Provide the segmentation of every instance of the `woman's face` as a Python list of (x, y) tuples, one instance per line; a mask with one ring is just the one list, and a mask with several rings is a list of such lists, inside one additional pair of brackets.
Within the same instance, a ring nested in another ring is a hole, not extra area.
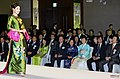
[(72, 39), (70, 42), (70, 46), (73, 46), (74, 45), (74, 41)]
[(86, 43), (86, 39), (84, 38), (81, 39), (82, 44), (85, 44)]
[(96, 36), (93, 40), (96, 45), (97, 43), (97, 38)]
[(13, 8), (13, 13), (17, 14), (17, 16), (20, 12), (20, 6), (15, 7), (17, 8)]

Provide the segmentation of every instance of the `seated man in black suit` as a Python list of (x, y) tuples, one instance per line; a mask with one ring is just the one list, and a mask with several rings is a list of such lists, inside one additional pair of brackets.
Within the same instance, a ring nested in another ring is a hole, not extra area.
[(56, 50), (57, 45), (58, 43), (55, 39), (55, 35), (53, 34), (51, 34), (51, 39), (50, 37), (51, 40), (49, 42), (49, 52), (51, 65), (53, 68), (54, 64), (55, 58), (54, 58)]
[(0, 40), (0, 50), (1, 60), (0, 61), (6, 61), (7, 59), (7, 58), (9, 47), (7, 42), (5, 42), (4, 37), (1, 37)]
[(28, 63), (29, 64), (31, 64), (31, 57), (32, 57), (37, 54), (37, 52), (39, 48), (39, 43), (37, 43), (37, 39), (35, 35), (34, 37), (33, 35), (32, 42), (29, 46), (27, 51)]
[(56, 57), (57, 62), (57, 66), (60, 67), (61, 60), (67, 59), (67, 50), (68, 44), (64, 42), (64, 40), (63, 36), (60, 36), (59, 38), (59, 42), (56, 48), (55, 59)]
[(102, 36), (98, 36), (97, 38), (98, 44), (95, 44), (94, 47), (92, 55), (92, 56), (93, 57), (88, 60), (87, 61), (88, 69), (92, 71), (93, 71), (92, 66), (92, 62), (95, 62), (96, 64), (96, 71), (99, 71), (99, 62), (103, 60), (104, 60), (105, 56), (104, 50), (105, 51), (106, 51), (106, 47), (104, 43), (103, 44), (103, 40)]
[(120, 43), (120, 28), (117, 32), (118, 37), (119, 39), (118, 40), (119, 45)]
[(105, 60), (101, 61), (100, 64), (100, 71), (104, 71), (104, 66), (107, 62), (108, 64), (108, 72), (112, 72), (113, 66), (113, 64), (119, 64), (120, 62), (119, 58), (120, 50), (120, 46), (118, 43), (117, 45), (118, 39), (117, 35), (114, 35), (112, 40), (112, 44), (108, 45), (106, 52), (106, 55)]

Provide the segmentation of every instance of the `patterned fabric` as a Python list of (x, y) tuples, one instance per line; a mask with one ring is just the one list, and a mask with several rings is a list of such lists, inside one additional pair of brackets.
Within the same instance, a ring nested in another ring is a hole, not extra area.
[[(8, 67), (8, 71), (6, 71), (10, 74), (23, 73), (25, 74), (26, 70), (26, 48), (27, 44), (26, 46), (26, 41), (24, 36), (23, 33), (18, 33), (20, 34), (20, 38), (18, 42), (12, 40), (11, 43), (10, 51), (11, 50), (9, 53), (11, 54), (7, 57), (11, 59), (9, 59)], [(7, 25), (8, 30), (11, 30), (11, 28), (18, 30), (26, 29), (25, 28), (25, 27), (23, 23), (21, 18), (20, 17), (10, 16), (8, 20), (8, 27)]]
[(10, 30), (8, 34), (7, 34), (10, 39), (14, 41), (18, 42), (20, 38), (20, 34), (18, 32)]

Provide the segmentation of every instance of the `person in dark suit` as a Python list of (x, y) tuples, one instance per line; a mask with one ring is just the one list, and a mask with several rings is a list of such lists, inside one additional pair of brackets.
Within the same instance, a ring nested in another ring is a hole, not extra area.
[(32, 42), (29, 46), (27, 51), (28, 63), (29, 64), (31, 64), (31, 57), (32, 57), (37, 54), (37, 52), (39, 48), (39, 43), (37, 43), (37, 39), (35, 35), (34, 37), (33, 35)]
[(65, 38), (69, 39), (67, 41), (68, 44), (69, 42), (69, 41), (74, 39), (72, 32), (73, 31), (68, 31), (68, 36)]
[(103, 60), (104, 60), (105, 56), (104, 50), (105, 51), (106, 51), (106, 47), (104, 43), (103, 44), (103, 40), (102, 36), (98, 36), (97, 38), (98, 44), (94, 44), (94, 50), (93, 48), (92, 58), (88, 59), (87, 61), (87, 65), (89, 70), (93, 71), (92, 66), (92, 62), (95, 62), (96, 64), (96, 71), (99, 71), (99, 62)]
[(32, 42), (32, 35), (29, 35), (30, 39), (27, 41), (27, 45), (29, 48), (29, 46)]
[(39, 34), (39, 40), (38, 38), (39, 46), (40, 47), (41, 47), (43, 40), (43, 35), (41, 34)]
[(113, 64), (119, 64), (120, 60), (119, 59), (120, 50), (120, 46), (118, 43), (117, 45), (118, 39), (117, 35), (114, 35), (112, 40), (112, 44), (111, 44), (107, 47), (105, 60), (101, 61), (100, 64), (100, 71), (104, 71), (104, 67), (103, 67), (107, 62), (108, 64), (108, 72), (112, 72)]
[(9, 47), (7, 42), (5, 42), (4, 37), (1, 37), (0, 40), (0, 50), (1, 60), (0, 61), (5, 61), (6, 63), (8, 53)]
[(54, 31), (56, 34), (58, 30), (58, 26), (57, 23), (54, 23), (52, 29), (51, 27), (52, 30), (50, 31)]
[(59, 39), (59, 43), (57, 45), (55, 56), (55, 57), (57, 61), (57, 66), (60, 67), (61, 60), (67, 59), (67, 50), (68, 44), (64, 42), (64, 40), (63, 36), (60, 36)]
[(77, 32), (78, 38), (81, 39), (81, 37), (83, 34), (82, 33), (82, 29), (78, 29)]
[(44, 29), (42, 30), (43, 38), (43, 40), (44, 38), (47, 42), (49, 38), (49, 35), (47, 34), (49, 34), (47, 30), (48, 29)]
[(89, 30), (88, 40), (88, 44), (91, 46), (92, 46), (93, 40), (95, 36), (94, 34), (94, 30), (92, 29)]
[(120, 28), (117, 32), (118, 40), (119, 45), (120, 43)]
[(52, 68), (54, 65), (55, 58), (54, 55), (55, 57), (56, 48), (58, 43), (55, 39), (55, 35), (53, 34), (51, 34), (51, 40), (49, 42), (49, 52), (51, 64)]
[(109, 37), (112, 36), (113, 36), (112, 31), (113, 30), (107, 30), (107, 32), (106, 30), (107, 34), (104, 38), (105, 43), (106, 45), (109, 44)]
[(107, 31), (111, 30), (112, 31), (112, 35), (115, 35), (115, 30), (113, 30), (113, 24), (109, 24), (109, 28), (107, 29), (105, 33), (106, 33), (106, 37), (107, 35)]
[(40, 35), (39, 34), (39, 30), (37, 29), (37, 25), (31, 25), (32, 29), (32, 33), (30, 33), (34, 36)]

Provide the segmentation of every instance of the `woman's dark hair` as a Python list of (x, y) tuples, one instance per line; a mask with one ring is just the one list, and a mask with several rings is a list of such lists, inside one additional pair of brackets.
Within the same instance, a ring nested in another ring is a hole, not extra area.
[[(42, 39), (46, 41), (46, 43), (45, 48), (48, 44), (46, 40), (47, 39)], [(43, 42), (41, 46), (42, 48), (43, 44)]]
[(73, 46), (75, 46), (75, 42), (74, 39), (71, 39), (68, 44), (70, 47), (70, 41), (74, 40), (73, 41), (74, 43)]
[[(100, 36), (103, 36), (102, 32), (100, 31), (97, 33), (100, 34)], [(99, 36), (99, 35), (98, 35)]]
[(97, 40), (100, 38), (102, 38), (103, 41), (103, 36), (97, 36)]
[(91, 29), (88, 31), (91, 32), (92, 31), (94, 35), (94, 31), (95, 30)]
[(17, 6), (21, 6), (17, 3), (13, 3), (11, 6), (11, 8), (16, 8)]
[(85, 38), (87, 41), (87, 38), (84, 34), (83, 36), (82, 34), (81, 39)]

